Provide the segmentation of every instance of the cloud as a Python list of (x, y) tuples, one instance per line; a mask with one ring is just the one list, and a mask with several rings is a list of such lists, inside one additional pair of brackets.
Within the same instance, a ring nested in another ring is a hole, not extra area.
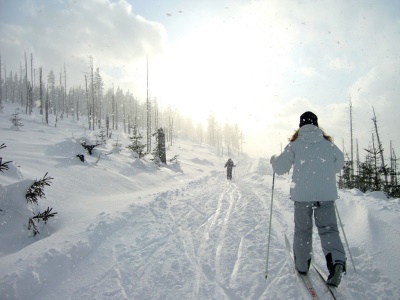
[[(320, 118), (322, 127), (339, 142), (348, 140), (349, 122), (349, 94), (353, 102), (355, 132), (362, 140), (369, 141), (372, 128), (372, 104), (380, 120), (385, 141), (394, 139), (391, 128), (399, 127), (398, 102), (400, 40), (398, 36), (400, 25), (395, 2), (366, 1), (362, 2), (327, 2), (278, 0), (260, 1), (233, 1), (229, 8), (216, 12), (215, 1), (185, 4), (184, 13), (178, 18), (165, 16), (167, 3), (159, 13), (162, 24), (143, 18), (127, 0), (50, 1), (26, 0), (24, 8), (15, 8), (13, 14), (1, 11), (0, 26), (0, 52), (9, 70), (18, 71), (25, 52), (33, 53), (36, 67), (43, 65), (45, 73), (53, 69), (56, 74), (66, 65), (69, 78), (83, 84), (83, 75), (87, 70), (88, 57), (93, 55), (95, 66), (99, 68), (107, 84), (114, 83), (137, 94), (146, 91), (146, 56), (149, 55), (150, 82), (152, 94), (160, 97), (164, 104), (173, 104), (203, 118), (213, 110), (222, 123), (230, 117), (244, 122), (240, 126), (249, 128), (258, 134), (262, 128), (268, 144), (287, 141), (287, 137), (298, 124), (298, 116), (306, 110), (315, 111)], [(157, 16), (148, 3), (143, 1), (137, 8)], [(17, 5), (15, 1), (7, 1), (6, 11)], [(256, 146), (260, 135), (255, 135)], [(173, 41), (167, 39), (167, 30)]]
[(306, 76), (309, 77), (321, 76), (317, 71), (315, 68), (311, 67), (303, 67), (300, 69), (300, 73), (301, 73)]
[(371, 120), (373, 116), (373, 107), (378, 120), (378, 124), (384, 141), (388, 144), (390, 140), (395, 141), (396, 148), (400, 150), (400, 142), (395, 128), (400, 128), (400, 120), (399, 116), (400, 106), (399, 98), (400, 92), (400, 76), (397, 70), (400, 68), (400, 59), (394, 60), (382, 61), (380, 64), (373, 67), (365, 74), (359, 78), (349, 89), (353, 105), (353, 108), (357, 123), (355, 128), (359, 137), (364, 140), (371, 140), (371, 133), (375, 131)]
[(328, 67), (334, 70), (348, 70), (352, 68), (352, 64), (347, 58), (343, 57), (335, 57), (328, 62)]
[(2, 58), (17, 70), (25, 52), (29, 56), (32, 52), (36, 68), (42, 66), (48, 71), (53, 68), (56, 73), (66, 64), (69, 77), (71, 81), (83, 82), (83, 74), (87, 69), (88, 57), (93, 56), (95, 66), (103, 70), (113, 70), (122, 77), (129, 73), (133, 81), (134, 66), (135, 62), (145, 59), (148, 54), (151, 58), (163, 55), (167, 41), (166, 30), (161, 24), (147, 20), (140, 16), (135, 14), (131, 5), (125, 0), (114, 2), (106, 0), (64, 1), (55, 2), (47, 0), (48, 1), (25, 1), (25, 8), (20, 10), (24, 14), (16, 17), (25, 20), (19, 24), (2, 24), (0, 31), (2, 54)]
[(398, 105), (400, 101), (395, 101), (398, 97), (400, 90), (400, 76), (397, 70), (400, 68), (400, 58), (395, 61), (382, 61), (380, 64), (373, 67), (356, 81), (350, 89), (353, 100), (354, 106), (359, 107), (371, 106), (373, 105), (379, 108), (385, 108), (389, 104)]

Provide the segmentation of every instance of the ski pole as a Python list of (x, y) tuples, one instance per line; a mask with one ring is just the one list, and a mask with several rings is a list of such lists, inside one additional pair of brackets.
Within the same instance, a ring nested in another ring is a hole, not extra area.
[(265, 278), (266, 280), (268, 276), (268, 272), (269, 254), (270, 245), (271, 231), (272, 217), (273, 201), (274, 189), (275, 171), (273, 174), (272, 185), (271, 198), (270, 217), (269, 224), (268, 241), (267, 250), (266, 267), (265, 274)]
[(349, 246), (346, 235), (344, 229), (343, 224), (342, 224), (338, 209), (337, 208), (336, 204), (335, 202), (335, 207), (336, 213), (338, 217), (339, 222), (344, 236), (346, 244), (351, 260), (354, 270), (355, 273), (357, 273), (353, 259)]

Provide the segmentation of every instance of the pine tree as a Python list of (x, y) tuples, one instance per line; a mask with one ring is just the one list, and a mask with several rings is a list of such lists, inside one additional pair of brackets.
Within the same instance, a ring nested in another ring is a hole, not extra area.
[(378, 166), (378, 158), (381, 150), (375, 148), (374, 138), (372, 134), (372, 145), (369, 149), (365, 149), (367, 153), (366, 157), (364, 162), (360, 163), (359, 175), (357, 179), (357, 186), (362, 192), (371, 191), (381, 191), (383, 186), (383, 182), (381, 178), (382, 171), (380, 166)]
[[(9, 170), (8, 164), (12, 162), (13, 161), (2, 162), (2, 157), (0, 157), (0, 171), (3, 172), (5, 172), (2, 170)], [(4, 143), (0, 145), (0, 149), (2, 149), (6, 147)]]
[(122, 145), (119, 141), (118, 136), (117, 134), (117, 137), (113, 145), (112, 143), (113, 148), (114, 147), (112, 152), (120, 153), (121, 151)]
[(33, 236), (35, 236), (40, 233), (37, 227), (37, 224), (35, 223), (39, 223), (40, 220), (44, 221), (45, 224), (47, 224), (48, 219), (55, 216), (58, 213), (56, 212), (51, 213), (52, 209), (52, 208), (47, 207), (47, 208), (44, 212), (40, 212), (38, 213), (33, 217), (28, 219), (28, 230), (32, 230)]
[(353, 164), (351, 160), (347, 160), (344, 165), (342, 173), (342, 175), (340, 175), (340, 185), (339, 183), (340, 188), (343, 188), (350, 189), (354, 188), (353, 173), (353, 167), (352, 169)]
[(144, 148), (147, 146), (142, 142), (143, 136), (139, 131), (136, 126), (135, 126), (133, 130), (133, 135), (130, 137), (128, 138), (131, 140), (132, 144), (126, 147), (131, 150), (138, 155), (139, 159), (143, 157), (145, 155), (144, 152)]
[(389, 171), (390, 179), (390, 184), (389, 195), (390, 197), (399, 198), (400, 196), (400, 186), (398, 181), (398, 177), (399, 173), (397, 167), (397, 162), (398, 160), (395, 153), (393, 149), (391, 147), (391, 158), (390, 156), (391, 166)]
[(157, 165), (161, 165), (162, 163), (166, 164), (166, 159), (165, 140), (165, 136), (164, 132), (162, 128), (160, 128), (152, 135), (156, 137), (156, 139), (155, 146), (152, 151), (153, 159), (152, 159)]
[[(46, 186), (50, 186), (52, 178), (51, 177), (47, 177), (48, 173), (46, 173), (42, 179), (36, 180), (34, 182), (27, 191), (25, 196), (28, 204), (34, 204), (38, 205), (38, 199), (45, 199), (44, 188)], [(46, 225), (49, 218), (54, 217), (58, 212), (51, 212), (52, 208), (47, 207), (47, 209), (43, 212), (39, 212), (31, 218), (29, 218), (28, 223), (28, 230), (31, 230), (34, 236), (40, 233), (37, 226), (40, 220), (44, 221)]]
[(99, 132), (97, 136), (98, 142), (96, 143), (100, 144), (105, 145), (107, 144), (107, 137), (108, 137), (105, 129), (103, 128), (105, 127), (101, 127)]
[(55, 178), (47, 177), (47, 172), (43, 178), (39, 180), (35, 180), (34, 182), (28, 190), (25, 196), (28, 203), (31, 203), (38, 204), (38, 198), (45, 198), (45, 195), (43, 190), (45, 186), (50, 186), (51, 180)]
[(20, 127), (24, 126), (21, 121), (21, 118), (19, 116), (20, 113), (18, 107), (15, 111), (15, 113), (13, 113), (11, 118), (10, 119), (10, 120), (12, 123), (15, 129), (18, 131)]
[(371, 156), (367, 154), (365, 161), (360, 163), (359, 168), (359, 174), (356, 178), (356, 184), (355, 184), (358, 189), (364, 193), (368, 191), (372, 190), (374, 173)]

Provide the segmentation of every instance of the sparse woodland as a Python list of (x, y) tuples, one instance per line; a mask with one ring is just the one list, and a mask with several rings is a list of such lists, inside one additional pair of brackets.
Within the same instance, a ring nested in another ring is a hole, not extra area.
[[(221, 124), (212, 113), (208, 116), (207, 124), (195, 124), (190, 117), (182, 116), (177, 109), (169, 107), (160, 108), (157, 99), (137, 99), (132, 91), (125, 91), (113, 85), (106, 90), (102, 77), (100, 68), (94, 68), (94, 60), (91, 56), (88, 61), (87, 71), (82, 80), (82, 84), (78, 86), (69, 86), (67, 68), (65, 64), (57, 74), (52, 70), (47, 74), (43, 74), (42, 66), (34, 68), (33, 57), (31, 53), (29, 64), (25, 53), (19, 72), (8, 71), (0, 55), (0, 111), (5, 101), (20, 104), (20, 111), (11, 117), (12, 122), (16, 129), (24, 125), (18, 121), (18, 113), (31, 114), (35, 108), (43, 117), (43, 122), (48, 125), (57, 126), (58, 119), (71, 118), (75, 120), (85, 120), (88, 130), (96, 131), (100, 142), (104, 144), (109, 139), (113, 138), (113, 133), (120, 129), (131, 137), (132, 143), (128, 148), (142, 157), (153, 152), (156, 146), (152, 138), (159, 128), (163, 128), (165, 135), (166, 143), (173, 144), (175, 138), (184, 138), (192, 140), (198, 143), (207, 143), (215, 148), (218, 155), (239, 156), (242, 152), (245, 137), (237, 124)], [(350, 150), (344, 149), (346, 164), (339, 178), (339, 188), (357, 188), (364, 192), (369, 191), (384, 191), (388, 197), (400, 197), (400, 191), (398, 176), (398, 160), (394, 149), (385, 150), (379, 137), (378, 123), (374, 111), (372, 120), (375, 130), (372, 134), (368, 149), (359, 150), (354, 148), (354, 143), (352, 121), (352, 108), (350, 103)]]
[[(172, 144), (174, 138), (182, 138), (189, 139), (197, 143), (209, 143), (214, 146), (219, 155), (234, 153), (240, 155), (242, 151), (243, 135), (237, 125), (220, 124), (211, 116), (206, 131), (201, 124), (194, 125), (192, 119), (181, 115), (177, 109), (170, 108), (160, 109), (156, 99), (148, 98), (141, 102), (137, 99), (131, 91), (123, 91), (119, 86), (106, 89), (99, 68), (95, 68), (93, 57), (89, 58), (86, 74), (82, 78), (82, 83), (78, 86), (69, 86), (67, 69), (65, 65), (57, 72), (51, 70), (45, 75), (42, 66), (34, 66), (34, 58), (31, 53), (29, 60), (26, 53), (18, 71), (7, 69), (5, 60), (0, 56), (0, 113), (2, 113), (4, 103), (14, 103), (19, 107), (10, 118), (11, 125), (17, 132), (24, 125), (21, 121), (20, 114), (38, 114), (42, 116), (43, 126), (56, 126), (60, 120), (69, 119), (86, 123), (85, 129), (92, 131), (97, 138), (97, 142), (92, 144), (80, 143), (90, 156), (95, 147), (106, 144), (108, 140), (117, 137), (116, 147), (121, 151), (121, 146), (118, 142), (118, 131), (128, 135), (133, 143), (127, 148), (137, 154), (135, 157), (141, 158), (149, 154), (157, 152), (156, 137), (151, 138), (161, 128), (165, 135), (166, 143)], [(44, 198), (44, 187), (49, 186), (53, 178), (47, 177), (47, 173), (42, 179), (34, 181), (33, 185), (26, 191), (26, 197), (27, 205), (31, 207), (32, 215), (27, 222), (27, 229), (32, 232), (33, 237), (39, 233), (39, 222), (46, 224), (49, 218), (54, 217), (57, 213), (49, 207), (42, 212), (38, 210), (38, 199)], [(0, 172), (7, 172), (10, 161), (5, 161), (0, 156)], [(81, 162), (85, 161), (84, 154), (77, 155)], [(7, 146), (2, 144), (0, 149)]]
[[(220, 124), (211, 113), (207, 124), (195, 124), (191, 118), (181, 115), (178, 108), (160, 108), (156, 98), (138, 99), (133, 91), (125, 91), (118, 87), (118, 83), (113, 83), (110, 87), (106, 88), (99, 68), (95, 68), (93, 56), (89, 58), (81, 84), (77, 86), (69, 85), (68, 78), (67, 66), (63, 65), (58, 71), (51, 70), (45, 75), (42, 66), (35, 66), (33, 54), (28, 58), (26, 54), (20, 63), (20, 70), (6, 70), (6, 60), (0, 56), (0, 109), (4, 101), (20, 104), (20, 113), (32, 114), (34, 109), (43, 116), (43, 122), (52, 126), (57, 126), (57, 122), (61, 119), (68, 118), (79, 121), (85, 120), (88, 130), (97, 131), (102, 143), (106, 143), (108, 138), (112, 138), (113, 132), (120, 130), (129, 135), (133, 134), (133, 128), (137, 128), (145, 138), (146, 148), (144, 154), (150, 154), (153, 148), (151, 136), (162, 127), (167, 143), (172, 144), (174, 138), (186, 138), (199, 143), (208, 143), (215, 147), (219, 155), (241, 155), (243, 147), (244, 137), (238, 125)], [(45, 69), (51, 69), (47, 65)]]
[[(398, 160), (395, 151), (392, 147), (392, 143), (390, 141), (390, 148), (386, 151), (380, 138), (377, 118), (373, 106), (372, 109), (372, 122), (374, 131), (371, 135), (371, 139), (367, 149), (363, 149), (362, 154), (360, 154), (357, 139), (356, 142), (356, 148), (354, 151), (352, 116), (352, 106), (350, 101), (350, 151), (344, 151), (345, 155), (345, 165), (339, 179), (339, 187), (349, 189), (356, 188), (363, 192), (382, 191), (390, 198), (400, 198), (400, 187), (398, 179), (399, 174), (398, 165)], [(356, 156), (354, 158), (354, 152), (356, 152)]]

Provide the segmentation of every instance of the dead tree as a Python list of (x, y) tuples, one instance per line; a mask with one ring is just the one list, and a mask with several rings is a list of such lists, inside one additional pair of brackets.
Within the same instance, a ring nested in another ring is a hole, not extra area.
[(42, 67), (40, 67), (39, 72), (39, 91), (40, 97), (39, 95), (40, 99), (40, 115), (43, 115), (43, 103), (44, 105), (43, 97), (43, 93), (42, 76)]
[(377, 121), (374, 109), (374, 107), (372, 107), (374, 116), (372, 119), (374, 124), (376, 134), (378, 145), (378, 150), (380, 155), (382, 166), (382, 170), (384, 174), (385, 184), (386, 187), (388, 184), (388, 176), (386, 167), (383, 154), (383, 149), (382, 145), (380, 141), (377, 124)]
[(147, 103), (146, 101), (147, 105), (147, 153), (150, 153), (151, 149), (151, 101), (149, 98), (148, 79), (148, 58), (147, 61)]
[[(2, 71), (1, 73), (2, 68), (1, 65), (2, 67), (1, 62), (1, 54), (0, 57), (0, 112), (2, 108), (2, 77), (1, 75)], [(6, 83), (6, 79), (5, 77), (5, 81)]]
[(351, 180), (353, 180), (354, 174), (354, 159), (353, 152), (354, 154), (353, 147), (353, 128), (352, 111), (352, 106), (351, 97), (349, 97), (349, 102), (350, 120), (350, 147), (351, 145), (350, 153), (351, 171)]

